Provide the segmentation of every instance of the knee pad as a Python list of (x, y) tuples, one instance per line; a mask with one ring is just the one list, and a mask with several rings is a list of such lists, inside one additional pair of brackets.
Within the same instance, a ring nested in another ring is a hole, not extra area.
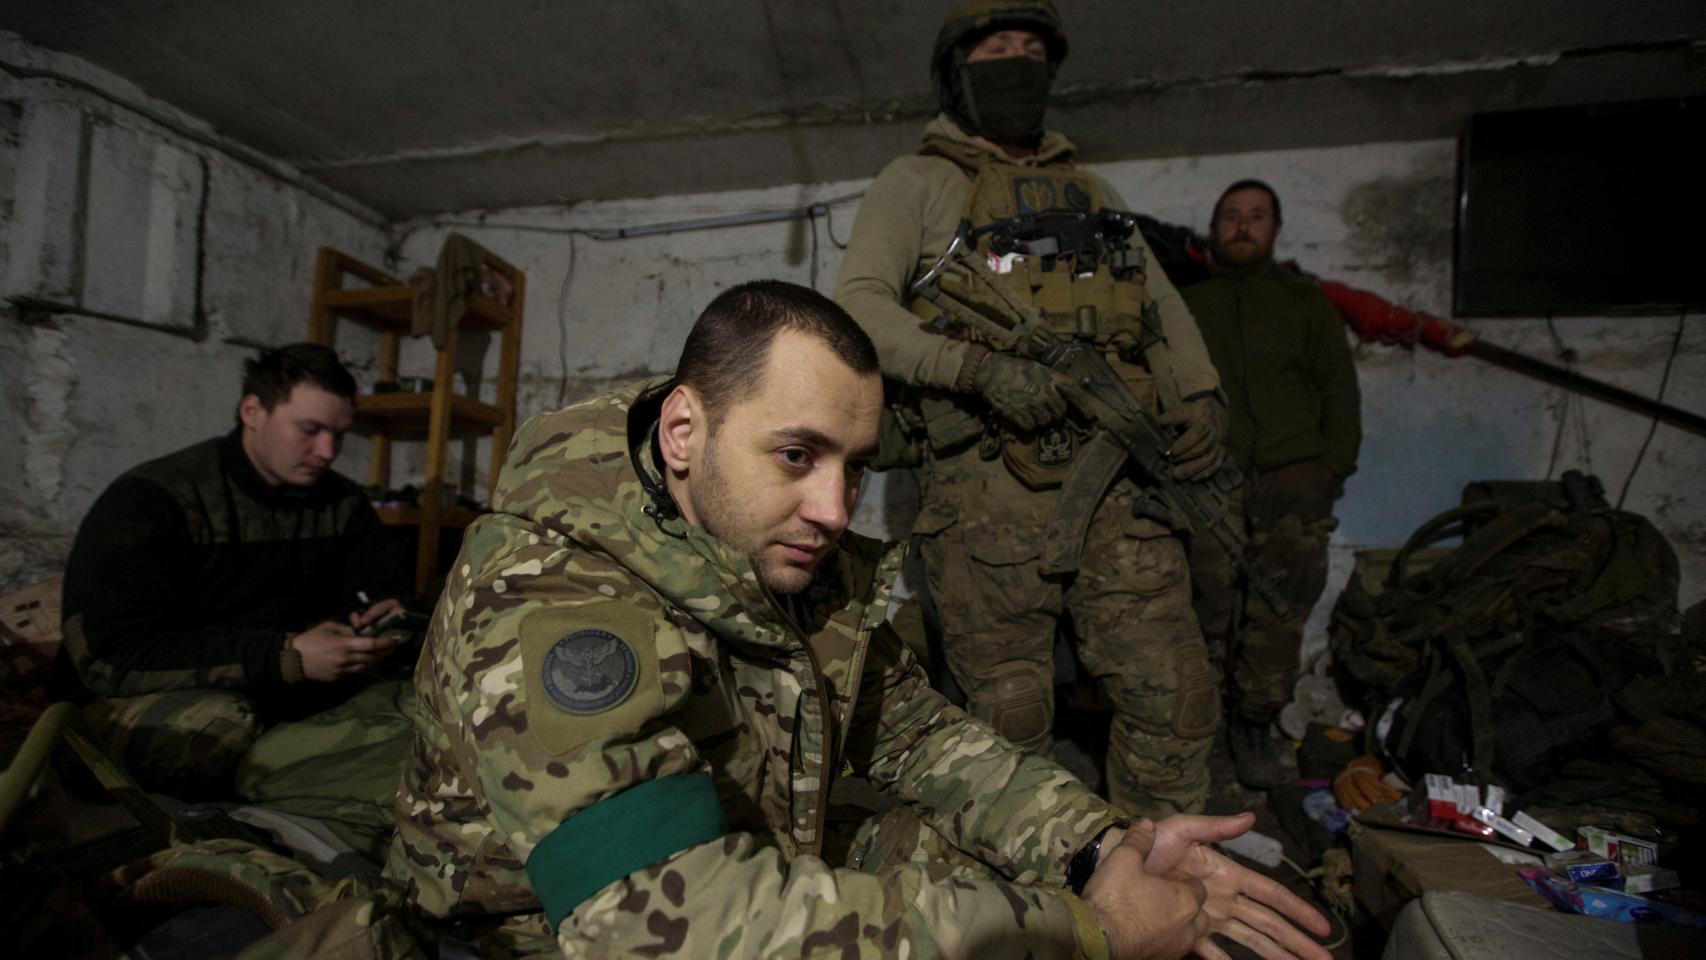
[(1050, 742), (1052, 722), (1052, 671), (1031, 661), (1013, 661), (995, 666), (985, 673), (981, 685), (983, 695), (978, 698), (984, 717), (1002, 736), (1015, 745), (1031, 749), (1040, 749)]
[(1180, 638), (1164, 647), (1148, 651), (1123, 663), (1121, 672), (1101, 677), (1121, 716), (1137, 730), (1150, 736), (1183, 740), (1208, 739), (1218, 727), (1220, 718), (1220, 677), (1210, 658), (1207, 646), (1201, 639)]

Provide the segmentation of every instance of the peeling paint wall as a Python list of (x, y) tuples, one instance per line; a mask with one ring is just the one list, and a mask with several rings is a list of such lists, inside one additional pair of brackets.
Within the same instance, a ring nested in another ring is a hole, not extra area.
[[(597, 240), (574, 232), (804, 206), (859, 191), (864, 181), (813, 186), (493, 212), (413, 225), (405, 230), (401, 250), (408, 263), (430, 262), (448, 229), (462, 230), (528, 270), (529, 280), (520, 405), (523, 416), (639, 375), (670, 371), (695, 314), (718, 290), (748, 279), (771, 276), (810, 284), (829, 292), (857, 205), (831, 205), (831, 216), (627, 240)], [(1615, 501), (1633, 466), (1650, 422), (1477, 361), (1376, 345), (1357, 346), (1365, 431), (1360, 471), (1347, 484), (1334, 551), (1333, 592), (1347, 578), (1356, 547), (1398, 545), (1428, 517), (1457, 503), (1463, 485), (1476, 479), (1555, 477), (1569, 467), (1598, 473)], [(1283, 198), (1286, 221), (1277, 254), (1317, 274), (1366, 288), (1409, 307), (1449, 314), (1456, 145), (1447, 140), (1105, 164), (1097, 167), (1136, 209), (1202, 230), (1218, 191), (1235, 179), (1254, 175), (1272, 182)], [(1679, 325), (1673, 316), (1496, 320), (1469, 323), (1492, 342), (1562, 364), (1561, 343), (1576, 371), (1649, 396), (1656, 392)], [(1683, 605), (1706, 596), (1706, 503), (1695, 480), (1706, 468), (1706, 440), (1661, 425), (1628, 489), (1626, 507), (1649, 515), (1675, 546), (1683, 562)], [(869, 488), (854, 523), (875, 536), (903, 534), (915, 507), (917, 490), (910, 477), (891, 473)], [(1685, 323), (1664, 399), (1685, 409), (1706, 410), (1706, 321)], [(1310, 629), (1318, 647), (1325, 627), (1323, 603)]]
[[(377, 260), (388, 242), (383, 224), (350, 203), (345, 210), (289, 181), (289, 175), (224, 144), (205, 126), (87, 64), (0, 36), (0, 59), (15, 70), (0, 74), (0, 448), (12, 451), (11, 468), (0, 485), (0, 591), (62, 567), (79, 520), (106, 484), (130, 467), (231, 427), (243, 361), (258, 347), (303, 339), (306, 329), (315, 247), (328, 243)], [(344, 352), (353, 366), (371, 366), (371, 350), (356, 344)], [(348, 463), (365, 464), (365, 443), (348, 443)]]
[[(235, 399), (239, 363), (254, 345), (301, 339), (305, 326), (314, 247), (327, 243), (379, 265), (394, 242), (400, 271), (432, 262), (446, 232), (461, 229), (528, 273), (519, 404), (522, 417), (633, 378), (670, 371), (692, 319), (718, 291), (743, 280), (773, 276), (831, 289), (857, 202), (828, 202), (863, 189), (865, 181), (477, 213), (384, 229), (352, 205), (259, 158), (221, 148), (210, 132), (117, 80), (68, 59), (0, 43), (0, 56), (45, 59), (78, 82), (0, 76), (0, 381), (0, 439), (19, 461), (0, 490), (0, 589), (62, 564), (74, 527), (95, 495), (122, 469), (226, 428)], [(1642, 457), (1647, 420), (1480, 363), (1391, 347), (1358, 346), (1366, 431), (1361, 466), (1340, 504), (1332, 575), (1342, 584), (1355, 547), (1395, 545), (1426, 518), (1454, 504), (1464, 483), (1481, 478), (1545, 477), (1575, 466), (1598, 473), (1615, 500), (1639, 457), (1625, 505), (1652, 517), (1682, 556), (1684, 605), (1706, 595), (1706, 509), (1696, 478), (1706, 471), (1706, 440), (1659, 426)], [(1098, 166), (1136, 209), (1201, 228), (1221, 187), (1242, 176), (1261, 176), (1281, 191), (1287, 215), (1278, 254), (1318, 274), (1361, 286), (1413, 308), (1448, 313), (1455, 146), (1447, 140), (1110, 163)], [(1640, 393), (1654, 394), (1676, 343), (1665, 399), (1686, 409), (1706, 410), (1706, 325), (1662, 317), (1476, 321), (1486, 338)], [(854, 523), (875, 535), (903, 535), (918, 497), (909, 475), (874, 477)], [(612, 241), (589, 235), (613, 228), (804, 207), (828, 203), (816, 217)], [(482, 497), (490, 455), (484, 441), (453, 445), (450, 475)], [(497, 345), (469, 336), (461, 366), (484, 399), (492, 397)], [(371, 340), (346, 334), (338, 345), (363, 382), (371, 381)], [(430, 349), (416, 342), (404, 348), (405, 373), (431, 375)], [(339, 466), (360, 476), (367, 453), (358, 440)], [(418, 476), (419, 445), (403, 451)]]

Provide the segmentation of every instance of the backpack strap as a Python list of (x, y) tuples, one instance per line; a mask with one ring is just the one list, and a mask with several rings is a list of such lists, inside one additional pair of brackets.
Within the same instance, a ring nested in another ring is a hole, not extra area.
[[(1502, 509), (1494, 503), (1491, 510), (1498, 514), (1468, 537), (1438, 569), (1442, 584), (1460, 583), (1476, 573), (1489, 561), (1538, 530), (1565, 525), (1569, 521), (1557, 502), (1545, 500), (1536, 500), (1515, 507)], [(1486, 513), (1487, 504), (1477, 504)]]
[(1471, 767), (1480, 777), (1491, 774), (1496, 744), (1492, 704), (1485, 675), (1465, 635), (1458, 630), (1445, 637), (1446, 646), (1464, 680), (1469, 708), (1469, 721), (1471, 737)]
[(1386, 586), (1389, 590), (1405, 588), (1408, 577), (1407, 565), (1410, 557), (1415, 551), (1425, 548), (1440, 539), (1460, 533), (1460, 525), (1472, 518), (1497, 512), (1501, 508), (1497, 503), (1479, 502), (1458, 507), (1442, 512), (1426, 522), (1412, 534), (1394, 558), (1386, 580)]

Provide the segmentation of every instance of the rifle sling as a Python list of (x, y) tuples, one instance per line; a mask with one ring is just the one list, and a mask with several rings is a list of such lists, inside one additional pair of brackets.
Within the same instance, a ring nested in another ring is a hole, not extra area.
[(1104, 431), (1098, 431), (1089, 441), (1081, 445), (1077, 463), (1063, 484), (1046, 531), (1041, 571), (1046, 576), (1070, 574), (1078, 569), (1091, 518), (1096, 508), (1126, 463), (1128, 453)]

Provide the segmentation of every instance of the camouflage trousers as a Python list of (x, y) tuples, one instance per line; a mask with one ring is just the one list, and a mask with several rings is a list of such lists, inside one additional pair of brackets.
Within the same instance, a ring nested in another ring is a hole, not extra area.
[(98, 699), (83, 707), (83, 716), (94, 738), (145, 788), (189, 800), (227, 796), (231, 791), (235, 769), (259, 734), (261, 726), (253, 700), (237, 692), (215, 689), (183, 689), (125, 698)]
[(1201, 810), (1208, 786), (1207, 756), (1219, 718), (1218, 684), (1192, 608), (1184, 547), (1168, 528), (1131, 512), (1139, 491), (1129, 479), (1119, 479), (1094, 510), (1077, 574), (1050, 578), (1041, 572), (1045, 532), (1060, 492), (1029, 490), (999, 460), (982, 461), (975, 451), (926, 465), (924, 506), (913, 530), (921, 540), (931, 593), (942, 623), (944, 654), (953, 676), (969, 697), (968, 710), (1018, 745), (1047, 752), (1052, 744), (1055, 636), (1063, 616), (1069, 617), (1079, 658), (1114, 707), (1105, 772), (1109, 799), (1134, 814), (1154, 817)]
[(1230, 556), (1212, 536), (1191, 537), (1189, 552), (1195, 609), (1217, 669), (1229, 675), (1229, 695), (1241, 717), (1254, 722), (1270, 721), (1291, 698), (1298, 673), (1303, 626), (1326, 584), (1329, 537), (1338, 524), (1331, 511), (1339, 484), (1329, 470), (1318, 461), (1308, 461), (1263, 472), (1247, 483), (1239, 508), (1248, 538), (1247, 557), (1276, 587), (1289, 608), (1283, 617), (1251, 591)]

